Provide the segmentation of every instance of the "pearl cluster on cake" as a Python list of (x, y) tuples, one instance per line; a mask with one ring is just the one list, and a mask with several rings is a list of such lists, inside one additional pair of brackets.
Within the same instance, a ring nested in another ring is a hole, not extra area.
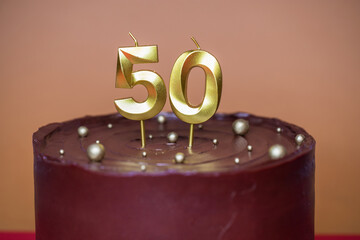
[[(249, 123), (247, 120), (243, 119), (238, 119), (233, 122), (232, 126), (233, 132), (237, 135), (239, 135), (244, 136), (249, 130)], [(284, 157), (287, 153), (286, 149), (283, 145), (279, 144), (274, 144), (269, 148), (268, 153), (269, 157), (273, 160), (279, 159)], [(298, 146), (299, 146), (304, 142), (305, 138), (306, 137), (302, 134), (297, 134), (295, 137), (295, 141)], [(281, 127), (277, 127), (275, 132), (280, 133), (284, 131)], [(252, 152), (253, 148), (252, 145), (247, 145), (247, 148), (248, 152)], [(236, 157), (234, 160), (235, 163), (238, 164), (240, 163), (240, 159)]]
[[(232, 129), (235, 135), (245, 136), (249, 130), (250, 126), (248, 121), (244, 119), (238, 119), (234, 121), (232, 125)], [(251, 145), (247, 145), (247, 148), (248, 152), (252, 152), (253, 148)], [(235, 164), (240, 164), (240, 160), (237, 156), (234, 160)]]
[[(92, 161), (101, 161), (105, 154), (105, 148), (100, 142), (100, 140), (96, 140), (95, 143), (89, 145), (87, 149), (87, 154), (88, 158)], [(235, 134), (241, 136), (245, 136), (249, 130), (250, 126), (248, 121), (244, 119), (236, 119), (232, 125), (232, 129)], [(268, 153), (270, 159), (275, 160), (282, 158), (287, 154), (286, 148), (280, 144), (274, 144), (269, 148)], [(89, 129), (85, 126), (80, 126), (77, 130), (78, 136), (81, 138), (85, 138), (89, 133)], [(185, 162), (185, 154), (181, 152), (177, 152), (174, 157), (174, 163), (181, 164)], [(179, 136), (176, 132), (171, 132), (167, 134), (167, 141), (170, 143), (177, 143)], [(295, 143), (299, 146), (304, 142), (305, 138), (304, 134), (297, 134), (295, 137)], [(160, 115), (156, 118), (159, 124), (163, 124), (167, 121), (165, 115)], [(253, 150), (253, 146), (249, 144), (247, 146), (247, 150), (250, 154)], [(214, 138), (212, 142), (214, 146), (218, 145), (219, 143), (218, 139)], [(235, 164), (240, 164), (240, 158), (236, 157), (234, 159)], [(283, 129), (281, 127), (277, 127), (276, 130), (277, 133), (282, 133)], [(59, 153), (62, 157), (65, 153), (65, 150), (60, 148)], [(145, 158), (147, 157), (147, 153), (148, 152), (144, 151), (140, 154)], [(141, 165), (141, 171), (146, 171), (146, 165)], [(106, 125), (109, 129), (113, 128), (113, 124), (109, 123)], [(199, 123), (198, 128), (203, 130), (203, 125)], [(153, 135), (149, 133), (148, 138), (153, 140)]]

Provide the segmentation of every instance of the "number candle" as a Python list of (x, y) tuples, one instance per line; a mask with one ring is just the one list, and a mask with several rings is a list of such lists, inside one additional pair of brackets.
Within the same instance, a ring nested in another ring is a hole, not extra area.
[(118, 49), (118, 55), (117, 66), (116, 81), (115, 88), (132, 88), (136, 85), (141, 84), (147, 89), (148, 97), (144, 102), (138, 102), (131, 97), (129, 98), (118, 99), (114, 100), (115, 106), (118, 112), (125, 117), (132, 120), (139, 120), (141, 128), (141, 142), (142, 148), (145, 148), (145, 133), (144, 120), (151, 118), (158, 114), (162, 109), (166, 101), (166, 88), (163, 80), (160, 75), (152, 71), (144, 70), (133, 72), (133, 64), (146, 63), (154, 63), (158, 62), (158, 55), (157, 46), (138, 46), (138, 42), (130, 32), (129, 34), (135, 42), (135, 47), (126, 47)]
[[(206, 121), (214, 115), (219, 105), (221, 96), (222, 84), (222, 74), (220, 66), (218, 62), (214, 56), (204, 50), (200, 50), (200, 47), (196, 40), (192, 37), (193, 40), (198, 49), (184, 52), (175, 62), (170, 78), (169, 91), (170, 102), (173, 111), (179, 119), (190, 124), (189, 144), (189, 148), (191, 148), (193, 144), (193, 124), (198, 124)], [(189, 74), (192, 68), (199, 67), (205, 71), (206, 78), (205, 95), (200, 105), (196, 106), (192, 106), (189, 102), (187, 96), (187, 83)]]

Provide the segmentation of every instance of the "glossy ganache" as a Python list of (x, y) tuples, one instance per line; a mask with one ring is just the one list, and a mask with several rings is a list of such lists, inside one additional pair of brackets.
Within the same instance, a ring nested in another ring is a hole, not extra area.
[[(314, 154), (315, 140), (303, 129), (280, 120), (254, 116), (246, 113), (226, 114), (216, 114), (200, 128), (195, 126), (194, 145), (191, 149), (187, 149), (189, 129), (189, 125), (182, 122), (170, 113), (162, 113), (166, 118), (166, 123), (160, 124), (155, 118), (145, 121), (148, 137), (146, 148), (141, 150), (139, 122), (128, 120), (117, 114), (81, 118), (62, 123), (54, 123), (41, 128), (33, 134), (34, 156), (36, 234), (37, 240), (188, 240), (289, 240), (314, 240)], [(87, 147), (98, 140), (105, 148), (105, 156), (101, 162), (90, 162), (86, 153)], [(237, 119), (246, 119), (251, 124), (248, 133), (244, 136), (234, 135), (231, 124)], [(287, 154), (283, 159), (271, 160), (268, 154), (269, 147), (275, 144), (280, 144), (286, 148)], [(89, 130), (88, 136), (82, 138), (78, 136), (77, 128), (85, 125)], [(176, 143), (169, 143), (166, 136), (170, 132), (175, 132), (179, 135)], [(185, 153), (185, 161), (181, 164), (173, 162), (177, 152)], [(295, 139), (296, 134), (303, 134), (306, 138), (301, 145), (297, 146)], [(252, 151), (248, 151), (247, 145), (252, 145)], [(212, 143), (215, 138), (219, 141), (216, 145)], [(59, 154), (60, 149), (64, 149), (64, 155)], [(239, 157), (238, 164), (233, 160)]]

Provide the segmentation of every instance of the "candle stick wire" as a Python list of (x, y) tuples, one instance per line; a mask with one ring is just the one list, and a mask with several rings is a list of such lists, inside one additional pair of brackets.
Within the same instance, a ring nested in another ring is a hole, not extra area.
[(190, 149), (193, 145), (193, 139), (194, 132), (193, 128), (194, 130), (194, 125), (192, 124), (190, 124), (190, 128), (189, 141), (189, 147)]
[(144, 121), (142, 120), (140, 120), (141, 134), (141, 142), (142, 148), (145, 148), (146, 143), (145, 142), (145, 132)]
[(200, 47), (198, 43), (194, 37), (191, 37), (191, 38), (195, 44), (198, 49), (200, 49)]
[(131, 32), (129, 32), (129, 34), (134, 41), (135, 43), (135, 47), (138, 47), (138, 42)]

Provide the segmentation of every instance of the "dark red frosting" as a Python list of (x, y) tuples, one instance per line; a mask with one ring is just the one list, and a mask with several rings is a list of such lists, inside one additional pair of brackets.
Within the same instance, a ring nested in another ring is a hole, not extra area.
[[(145, 121), (146, 133), (152, 135), (153, 139), (147, 139), (146, 149), (141, 149), (139, 122), (128, 120), (117, 114), (77, 119), (68, 122), (51, 124), (39, 129), (33, 136), (34, 157), (36, 231), (36, 240), (138, 240), (189, 240), (193, 239), (220, 240), (310, 240), (314, 239), (314, 154), (315, 140), (301, 128), (276, 119), (263, 118), (243, 113), (231, 114), (217, 114), (203, 125), (201, 129), (195, 126), (194, 145), (191, 150), (187, 149), (189, 129), (189, 125), (182, 122), (170, 113), (163, 113), (167, 119), (166, 124), (159, 124), (155, 118)], [(86, 153), (86, 148), (98, 139), (105, 147), (105, 158), (100, 162), (90, 162)], [(250, 124), (249, 132), (244, 136), (235, 135), (232, 130), (232, 122), (240, 118), (247, 119)], [(286, 157), (276, 160), (271, 160), (267, 153), (272, 144), (282, 144), (287, 151)], [(168, 143), (166, 136), (171, 130), (180, 134), (177, 143)], [(184, 164), (175, 164), (173, 160), (176, 152), (183, 152), (186, 158)], [(88, 136), (83, 138), (78, 137), (77, 128), (85, 125), (89, 130)], [(296, 134), (303, 134), (306, 138), (299, 147), (295, 142)], [(214, 138), (218, 139), (218, 146), (211, 143)], [(251, 145), (254, 149), (249, 153), (246, 145)], [(239, 157), (240, 163), (235, 165), (234, 157)], [(64, 149), (65, 155), (59, 155), (59, 149)], [(146, 165), (146, 171), (141, 171), (141, 165)], [(282, 129), (281, 134), (276, 131), (277, 127)], [(147, 153), (146, 157), (141, 156), (143, 151)], [(114, 127), (108, 128), (109, 122)]]

